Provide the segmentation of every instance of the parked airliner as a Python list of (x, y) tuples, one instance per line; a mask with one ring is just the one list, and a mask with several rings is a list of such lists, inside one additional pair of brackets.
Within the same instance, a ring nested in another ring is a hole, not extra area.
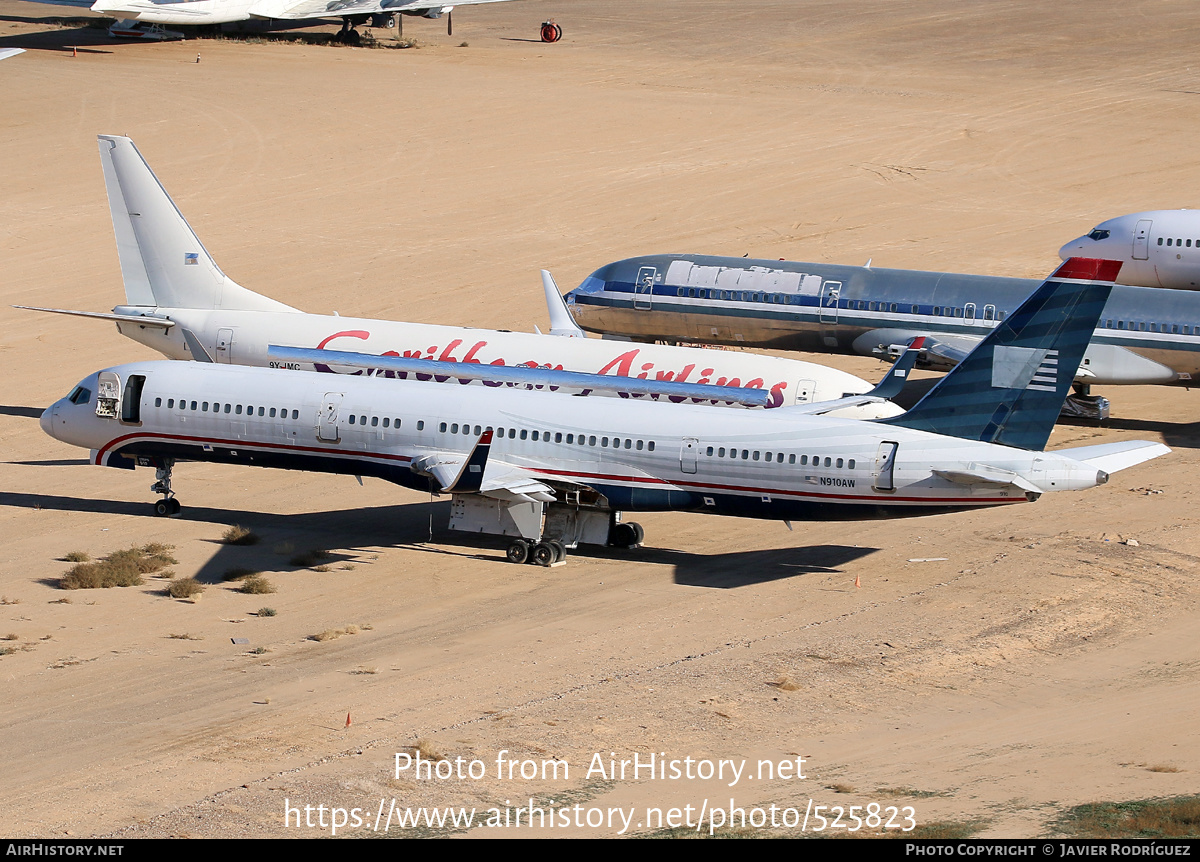
[(509, 0), (458, 0), (452, 3), (431, 3), (427, 0), (30, 0), (45, 4), (88, 8), (92, 11), (145, 25), (211, 26), (243, 23), (257, 30), (286, 29), (307, 26), (325, 20), (343, 20), (343, 29), (339, 35), (345, 40), (357, 42), (355, 27), (364, 24), (376, 27), (393, 28), (400, 22), (400, 14), (434, 19), (447, 17), (447, 34), (452, 34), (452, 12), (455, 7), (503, 2)]
[[(1036, 280), (826, 264), (676, 254), (639, 257), (611, 263), (593, 272), (566, 299), (577, 324), (590, 331), (642, 341), (657, 340), (883, 356), (896, 355), (916, 336), (926, 336), (921, 366), (945, 370), (957, 363), (1037, 286)], [(1083, 412), (1106, 409), (1106, 403), (1087, 392), (1091, 384), (1189, 384), (1200, 371), (1200, 292), (1116, 285), (1113, 289), (1076, 376), (1076, 394), (1067, 405)]]
[(1141, 212), (1123, 216), (1102, 222), (1086, 234), (1063, 245), (1059, 253), (1063, 261), (1076, 256), (1097, 257), (1122, 261), (1121, 280), (1123, 284), (1191, 290), (1200, 289), (1200, 211), (1184, 209)]
[[(1112, 472), (1169, 452), (1163, 444), (1135, 441), (1046, 452), (1044, 448), (1120, 263), (1072, 259), (1041, 285), (911, 410), (901, 416), (869, 422), (818, 415), (811, 404), (760, 412), (631, 400), (616, 401), (521, 390), (463, 387), (213, 364), (152, 361), (120, 366), (91, 374), (41, 416), (42, 429), (59, 440), (92, 450), (93, 464), (118, 467), (156, 467), (159, 513), (178, 512), (170, 481), (175, 460), (197, 460), (375, 476), (403, 485), (452, 495), (451, 529), (509, 536), (508, 559), (552, 564), (577, 544), (640, 545), (643, 530), (620, 516), (622, 512), (679, 510), (780, 520), (911, 516), (1035, 501), (1045, 492), (1086, 489), (1105, 483)], [(407, 369), (418, 359), (339, 353), (336, 362), (374, 367), (391, 361)], [(554, 370), (505, 368), (505, 374), (555, 375)], [(278, 348), (285, 357), (315, 351)]]
[[(240, 286), (220, 270), (129, 138), (100, 135), (99, 146), (127, 300), (110, 313), (33, 309), (115, 321), (119, 332), (172, 358), (231, 364), (274, 366), (281, 364), (266, 351), (270, 344), (406, 356), (470, 364), (546, 367), (640, 379), (764, 389), (770, 393), (767, 407), (831, 400), (868, 392), (872, 384), (844, 372), (812, 363), (740, 352), (634, 344), (586, 338), (574, 323), (550, 274), (543, 271), (543, 286), (551, 317), (551, 336), (305, 313)], [(840, 415), (868, 418), (897, 415), (901, 408), (882, 398), (842, 407)], [(339, 367), (318, 361), (289, 363), (291, 368), (336, 372)], [(358, 368), (348, 373), (405, 378), (409, 372)], [(467, 377), (443, 377), (439, 379), (466, 382)], [(606, 393), (632, 397), (628, 390)]]

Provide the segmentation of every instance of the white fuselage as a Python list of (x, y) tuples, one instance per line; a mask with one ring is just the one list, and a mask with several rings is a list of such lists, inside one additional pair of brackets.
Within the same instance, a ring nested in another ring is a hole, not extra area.
[[(427, 455), (466, 458), (487, 428), (496, 429), (484, 479), (516, 471), (552, 485), (584, 486), (603, 495), (610, 510), (686, 510), (773, 519), (875, 518), (1024, 502), (1043, 492), (1089, 488), (1108, 479), (1097, 467), (1052, 453), (1034, 452), (855, 420), (797, 414), (786, 408), (764, 412), (401, 381), (384, 382), (366, 377), (334, 377), (299, 371), (156, 361), (123, 365), (87, 377), (74, 394), (47, 408), (41, 427), (59, 440), (92, 450), (93, 463), (128, 467), (164, 459), (199, 460), (375, 476), (413, 488), (427, 489), (428, 480), (409, 469), (414, 460)], [(962, 485), (934, 473), (966, 470), (1019, 477), (1026, 490), (1005, 483)], [(126, 396), (115, 418), (97, 416), (97, 394), (103, 374)]]
[(1128, 285), (1193, 290), (1200, 289), (1200, 210), (1179, 209), (1142, 212), (1123, 216), (1102, 222), (1091, 231), (1063, 245), (1059, 253), (1064, 261), (1072, 257), (1099, 258), (1122, 261), (1119, 283)]
[[(871, 384), (853, 375), (814, 363), (734, 351), (645, 344), (310, 314), (298, 312), (157, 308), (152, 316), (171, 319), (177, 324), (169, 329), (122, 321), (117, 324), (119, 332), (174, 359), (193, 359), (183, 330), (191, 331), (216, 363), (276, 367), (282, 364), (267, 354), (270, 345), (350, 351), (466, 363), (555, 368), (595, 374), (763, 389), (770, 391), (769, 407), (826, 401), (871, 390)], [(878, 418), (900, 414), (900, 408), (888, 401), (844, 409), (837, 414), (859, 418)], [(363, 376), (405, 377), (405, 372), (378, 371), (292, 363), (288, 367)], [(123, 313), (147, 314), (148, 309), (122, 306), (114, 310)]]

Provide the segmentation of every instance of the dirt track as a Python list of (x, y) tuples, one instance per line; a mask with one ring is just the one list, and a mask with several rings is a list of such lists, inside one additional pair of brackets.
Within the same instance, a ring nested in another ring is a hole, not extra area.
[[(224, 270), (242, 284), (306, 310), (524, 330), (545, 322), (536, 270), (549, 267), (565, 290), (605, 262), (636, 254), (677, 250), (1036, 277), (1055, 267), (1057, 246), (1108, 216), (1194, 204), (1197, 75), (1187, 64), (1200, 19), (1195, 4), (1089, 4), (1087, 13), (1029, 2), (895, 4), (851, 2), (682, 2), (524, 2), (458, 12), (452, 38), (437, 21), (406, 21), (421, 50), (372, 50), (228, 40), (129, 46), (44, 21), (63, 9), (0, 0), (0, 45), (32, 49), (0, 64), (5, 195), (0, 196), (0, 351), (7, 374), (0, 410), (0, 597), (15, 653), (0, 657), (6, 780), (0, 835), (318, 835), (283, 826), (284, 802), (365, 807), (372, 819), (382, 796), (409, 805), (525, 803), (531, 795), (594, 807), (806, 803), (914, 805), (918, 821), (982, 821), (981, 836), (1041, 836), (1066, 805), (1197, 792), (1200, 690), (1194, 508), (1200, 400), (1182, 389), (1113, 387), (1109, 427), (1059, 426), (1050, 445), (1160, 438), (1176, 451), (1088, 493), (1053, 495), (1018, 509), (886, 523), (783, 525), (685, 515), (646, 515), (647, 548), (631, 553), (580, 554), (558, 569), (507, 566), (497, 544), (462, 545), (443, 529), (447, 505), (376, 481), (190, 464), (175, 472), (185, 516), (166, 521), (150, 517), (149, 473), (99, 469), (37, 429), (38, 411), (96, 368), (150, 355), (105, 324), (12, 311), (10, 303), (106, 311), (123, 296), (94, 135), (129, 134)], [(72, 549), (99, 554), (154, 540), (176, 545), (177, 570), (213, 584), (195, 605), (161, 597), (162, 585), (66, 594), (54, 586)], [(584, 776), (593, 755), (805, 759), (805, 781), (623, 781)], [(392, 777), (393, 756), (422, 738), (446, 755), (485, 760), (486, 780), (416, 782)], [(493, 769), (500, 750), (516, 758), (567, 760), (569, 781), (497, 781)], [(233, 565), (267, 569), (279, 593), (244, 597), (219, 580)], [(334, 549), (329, 573), (293, 569), (275, 547)], [(236, 522), (264, 536), (257, 548), (226, 548), (215, 541)], [(566, 31), (558, 45), (536, 43), (537, 24), (553, 16)], [(829, 363), (874, 379), (876, 362), (834, 357)], [(321, 643), (309, 636), (353, 623), (372, 628)]]

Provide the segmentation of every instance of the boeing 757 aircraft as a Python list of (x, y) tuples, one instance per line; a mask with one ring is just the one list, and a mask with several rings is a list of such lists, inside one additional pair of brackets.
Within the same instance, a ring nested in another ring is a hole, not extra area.
[[(436, 19), (446, 15), (448, 34), (452, 34), (452, 11), (455, 7), (509, 1), (505, 0), (460, 0), (445, 4), (431, 3), (427, 0), (31, 0), (40, 3), (86, 8), (147, 27), (166, 25), (188, 25), (199, 26), (252, 22), (257, 30), (289, 29), (332, 19), (341, 19), (344, 27), (339, 35), (347, 41), (357, 41), (356, 26), (367, 24), (376, 27), (396, 27), (402, 14)], [(542, 41), (558, 41), (563, 31), (551, 22), (551, 39), (543, 28)]]
[[(654, 255), (619, 261), (598, 269), (566, 298), (575, 320), (586, 330), (645, 341), (661, 340), (881, 356), (897, 356), (914, 337), (926, 337), (920, 365), (945, 371), (961, 360), (1035, 288), (1038, 282), (1023, 279), (835, 265), (692, 255)], [(1200, 371), (1200, 292), (1116, 285), (1113, 289), (1075, 377), (1076, 392), (1067, 405), (1086, 415), (1107, 416), (1107, 402), (1089, 395), (1091, 384), (1189, 384)]]
[[(239, 286), (219, 269), (129, 138), (100, 135), (99, 147), (128, 304), (107, 313), (33, 309), (115, 321), (119, 332), (170, 357), (208, 362), (338, 371), (339, 366), (319, 361), (282, 363), (268, 354), (268, 344), (356, 351), (483, 365), (546, 367), (645, 380), (765, 389), (769, 407), (828, 400), (869, 392), (871, 385), (857, 376), (808, 362), (737, 352), (623, 343), (586, 338), (574, 323), (553, 280), (543, 271), (543, 286), (551, 316), (551, 336), (521, 333), (308, 314)], [(840, 415), (873, 418), (899, 414), (901, 409), (885, 399), (899, 393), (890, 389), (874, 392), (882, 397), (840, 407)], [(379, 369), (341, 369), (350, 373), (405, 378), (409, 372)], [(464, 374), (439, 378), (468, 382)], [(605, 392), (631, 398), (629, 390)]]
[(1181, 209), (1134, 213), (1102, 222), (1088, 233), (1065, 244), (1059, 251), (1062, 260), (1078, 256), (1099, 257), (1122, 261), (1121, 279), (1124, 284), (1192, 290), (1200, 288), (1200, 211)]
[[(452, 495), (451, 529), (509, 536), (508, 559), (552, 564), (576, 544), (640, 545), (642, 528), (621, 518), (623, 512), (679, 510), (768, 519), (863, 519), (919, 515), (1036, 501), (1045, 492), (1087, 489), (1106, 482), (1110, 473), (1169, 452), (1161, 443), (1135, 441), (1046, 452), (1044, 448), (1120, 263), (1072, 259), (1030, 295), (912, 409), (899, 417), (867, 422), (819, 415), (807, 404), (761, 412), (633, 400), (607, 400), (531, 391), (451, 386), (188, 362), (136, 362), (92, 374), (42, 414), (41, 427), (58, 440), (89, 449), (94, 465), (157, 468), (160, 513), (177, 512), (170, 476), (177, 460), (211, 461), (379, 477), (407, 487)], [(338, 352), (334, 362), (376, 367), (392, 362), (407, 370), (420, 360)], [(282, 357), (304, 358), (315, 350), (272, 347)], [(504, 374), (555, 375), (556, 371), (506, 367)], [(426, 371), (454, 373), (454, 367), (432, 361)]]

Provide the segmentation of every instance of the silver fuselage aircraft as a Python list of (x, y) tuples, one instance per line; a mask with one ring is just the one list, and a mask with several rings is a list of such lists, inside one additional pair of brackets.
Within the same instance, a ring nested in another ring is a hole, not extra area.
[(1140, 212), (1103, 221), (1086, 234), (1064, 244), (1059, 253), (1063, 261), (1074, 257), (1097, 257), (1122, 261), (1121, 281), (1129, 285), (1189, 290), (1200, 289), (1200, 211), (1184, 209)]
[[(158, 513), (177, 513), (170, 475), (176, 460), (210, 461), (380, 477), (403, 486), (452, 495), (452, 529), (510, 536), (509, 559), (552, 564), (577, 543), (640, 545), (642, 528), (621, 518), (623, 512), (678, 510), (781, 520), (898, 517), (1029, 502), (1046, 492), (1083, 489), (1107, 482), (1108, 474), (1170, 451), (1159, 443), (1133, 441), (1049, 452), (1042, 451), (1120, 264), (1073, 259), (1062, 266), (909, 411), (897, 417), (867, 422), (819, 415), (811, 404), (760, 412), (634, 400), (610, 400), (499, 388), (469, 387), (189, 362), (143, 361), (95, 372), (43, 413), (42, 428), (56, 439), (89, 449), (95, 465), (157, 468)], [(335, 362), (366, 367), (411, 366), (413, 358), (337, 352)], [(275, 347), (275, 356), (300, 358), (320, 351)], [(505, 374), (561, 374), (552, 370), (507, 368)]]
[[(639, 257), (611, 263), (595, 271), (567, 296), (568, 307), (582, 329), (636, 340), (735, 345), (884, 357), (898, 355), (915, 336), (927, 337), (920, 366), (943, 370), (953, 367), (1026, 298), (1039, 282), (1025, 279), (828, 264), (675, 254)], [(1200, 292), (1115, 284), (1076, 375), (1076, 384), (1186, 384), (1200, 373)]]
[[(543, 270), (542, 280), (551, 320), (550, 335), (305, 313), (245, 288), (222, 273), (129, 138), (100, 135), (99, 146), (127, 301), (108, 313), (45, 308), (33, 309), (115, 322), (119, 332), (173, 359), (274, 367), (282, 362), (267, 352), (270, 344), (410, 357), (469, 365), (546, 367), (618, 377), (674, 383), (756, 388), (768, 392), (767, 407), (836, 400), (869, 392), (872, 384), (849, 373), (808, 362), (743, 352), (633, 344), (589, 338), (575, 326), (550, 275)], [(294, 369), (405, 379), (412, 372), (369, 368), (344, 368), (318, 359), (285, 363)], [(837, 406), (838, 414), (855, 418), (881, 418), (902, 412), (884, 396)], [(621, 397), (669, 397), (655, 393), (606, 390), (599, 393)], [(439, 375), (437, 380), (467, 383), (467, 377)]]

